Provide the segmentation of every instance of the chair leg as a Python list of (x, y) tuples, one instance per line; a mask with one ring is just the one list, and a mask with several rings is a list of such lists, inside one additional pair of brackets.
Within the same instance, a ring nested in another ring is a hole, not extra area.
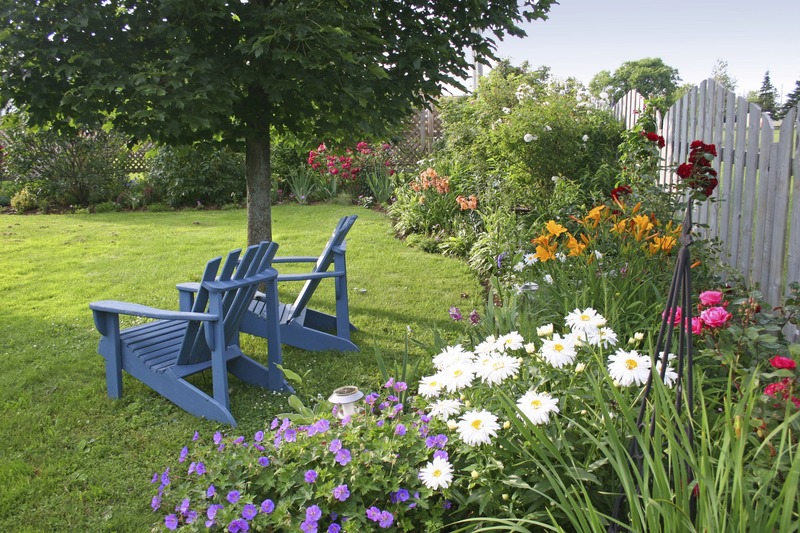
[(119, 320), (118, 316), (110, 313), (105, 313), (105, 331), (108, 342), (113, 344), (110, 354), (105, 357), (105, 370), (108, 396), (112, 398), (120, 398), (122, 395), (122, 357), (120, 341), (120, 333)]

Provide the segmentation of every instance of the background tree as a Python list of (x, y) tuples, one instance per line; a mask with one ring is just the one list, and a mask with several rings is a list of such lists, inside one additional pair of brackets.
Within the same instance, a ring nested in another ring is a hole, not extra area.
[(800, 104), (800, 80), (797, 80), (795, 87), (792, 92), (787, 95), (784, 103), (778, 112), (776, 112), (776, 118), (781, 119), (786, 116), (790, 109)]
[(554, 0), (490, 0), (486, 1), (300, 0), (293, 2), (254, 0), (247, 2), (176, 0), (107, 0), (99, 3), (80, 0), (0, 0), (0, 80), (0, 107), (11, 105), (27, 112), (32, 124), (51, 124), (57, 130), (70, 130), (77, 124), (104, 124), (141, 138), (182, 145), (211, 139), (246, 150), (248, 242), (271, 239), (270, 186), (270, 131), (286, 131), (320, 137), (351, 131), (380, 134), (412, 110), (441, 95), (443, 83), (460, 85), (458, 79), (467, 79), (472, 63), (471, 49), (480, 62), (493, 57), (494, 39), (506, 35), (524, 36), (517, 23), (545, 17)]
[(610, 75), (610, 80), (605, 79), (608, 71), (602, 71), (596, 75), (590, 83), (590, 87), (597, 87), (601, 84), (608, 83), (611, 88), (609, 92), (612, 102), (616, 102), (633, 88), (645, 97), (664, 97), (667, 107), (674, 102), (674, 94), (681, 79), (676, 69), (667, 65), (659, 58), (645, 58), (637, 60), (625, 62)]
[(761, 88), (759, 89), (757, 102), (761, 108), (762, 112), (774, 115), (775, 112), (778, 105), (778, 91), (771, 82), (769, 75), (769, 71), (767, 71), (764, 76)]
[(738, 83), (737, 79), (731, 76), (728, 72), (728, 62), (718, 58), (716, 62), (712, 68), (711, 77), (717, 82), (730, 90), (735, 92)]

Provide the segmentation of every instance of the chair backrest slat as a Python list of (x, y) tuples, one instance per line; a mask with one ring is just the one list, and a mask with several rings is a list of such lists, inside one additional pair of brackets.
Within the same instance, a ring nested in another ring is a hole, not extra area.
[[(208, 312), (209, 294), (202, 282), (216, 280), (220, 281), (245, 280), (249, 277), (260, 274), (270, 267), (278, 247), (277, 243), (263, 242), (258, 245), (248, 247), (242, 256), (240, 249), (230, 252), (221, 268), (222, 258), (216, 258), (208, 262), (200, 281), (201, 283), (192, 308), (193, 312)], [(225, 345), (228, 346), (235, 342), (239, 327), (239, 323), (257, 289), (257, 283), (226, 292), (222, 297), (223, 323), (225, 334)], [(207, 325), (196, 322), (189, 322), (176, 365), (192, 364), (206, 361), (212, 356), (206, 340), (204, 329)]]
[[(349, 231), (357, 219), (357, 215), (350, 215), (341, 218), (337, 224), (330, 238), (319, 257), (311, 273), (326, 272), (334, 262), (335, 251), (337, 247), (342, 246)], [(313, 279), (306, 282), (295, 300), (290, 320), (298, 317), (302, 313), (321, 281), (320, 279)]]

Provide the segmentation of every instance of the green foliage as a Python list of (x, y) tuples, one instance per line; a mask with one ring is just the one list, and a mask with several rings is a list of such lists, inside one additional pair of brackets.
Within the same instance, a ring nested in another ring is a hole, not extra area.
[(767, 71), (764, 76), (761, 86), (758, 92), (758, 97), (756, 102), (761, 108), (762, 112), (772, 115), (776, 113), (778, 102), (778, 91), (772, 83), (769, 75), (769, 71)]
[(115, 132), (84, 130), (71, 134), (60, 134), (53, 130), (39, 130), (27, 127), (24, 117), (20, 117), (18, 125), (5, 130), (8, 140), (4, 158), (7, 175), (19, 183), (36, 189), (38, 201), (64, 208), (75, 205), (85, 206), (105, 201), (115, 200), (122, 191), (126, 178), (124, 167), (127, 156), (126, 138)]
[(22, 213), (34, 210), (39, 206), (37, 196), (32, 190), (30, 186), (24, 188), (13, 196), (10, 200), (10, 206), (19, 213)]
[(348, 133), (386, 133), (412, 111), (441, 95), (444, 87), (469, 77), (474, 55), (485, 64), (493, 55), (494, 41), (506, 35), (523, 36), (521, 22), (545, 18), (554, 0), (520, 3), (515, 0), (498, 0), (487, 4), (464, 1), (449, 2), (365, 0), (343, 3), (315, 0), (297, 3), (265, 2), (211, 3), (199, 11), (195, 0), (142, 0), (133, 8), (117, 0), (97, 6), (76, 0), (66, 0), (56, 9), (37, 0), (2, 0), (0, 10), (9, 22), (0, 35), (0, 109), (9, 103), (30, 113), (32, 124), (53, 124), (57, 130), (72, 129), (74, 124), (112, 123), (115, 129), (138, 138), (179, 145), (216, 140), (233, 145), (246, 145), (253, 158), (246, 171), (250, 189), (249, 240), (254, 243), (271, 237), (270, 203), (271, 179), (269, 164), (254, 163), (269, 158), (270, 131), (304, 133), (310, 138), (336, 138)]
[(290, 171), (287, 178), (287, 182), (295, 200), (302, 205), (306, 204), (310, 201), (318, 186), (318, 174), (312, 170), (305, 167), (300, 167)]
[(660, 111), (664, 112), (675, 100), (675, 95), (680, 79), (678, 70), (665, 64), (661, 58), (644, 58), (637, 60), (625, 62), (609, 76), (608, 71), (602, 71), (596, 75), (590, 84), (594, 91), (604, 91), (608, 93), (612, 102), (619, 101), (629, 90), (635, 90), (647, 98), (663, 97), (665, 107)]
[(222, 205), (227, 203), (240, 201), (247, 196), (244, 178), (244, 157), (229, 148), (201, 143), (189, 147), (175, 148), (167, 146), (160, 148), (152, 160), (147, 181), (170, 206), (177, 207), (204, 205)]
[(120, 205), (114, 202), (103, 202), (94, 206), (94, 213), (108, 213), (120, 211)]
[(786, 97), (784, 103), (780, 109), (775, 115), (776, 119), (781, 119), (785, 117), (791, 109), (797, 107), (800, 102), (800, 80), (797, 80), (795, 87)]

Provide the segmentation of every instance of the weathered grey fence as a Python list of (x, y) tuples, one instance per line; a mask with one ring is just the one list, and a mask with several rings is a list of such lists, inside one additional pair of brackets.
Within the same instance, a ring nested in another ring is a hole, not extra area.
[[(714, 202), (704, 202), (697, 206), (694, 219), (708, 238), (718, 238), (729, 264), (737, 269), (751, 286), (759, 286), (766, 300), (774, 306), (782, 305), (789, 283), (800, 280), (800, 161), (797, 154), (800, 141), (800, 121), (797, 108), (789, 112), (783, 120), (777, 134), (769, 115), (761, 113), (760, 107), (709, 79), (689, 91), (664, 114), (660, 132), (667, 142), (661, 154), (668, 164), (679, 164), (687, 160), (690, 142), (697, 139), (715, 144), (719, 155), (713, 162), (713, 168), (718, 172), (719, 183)], [(631, 127), (638, 117), (635, 105), (643, 102), (641, 95), (628, 93), (615, 107), (615, 113)], [(662, 179), (665, 184), (673, 184), (677, 178), (673, 167), (663, 170)]]

